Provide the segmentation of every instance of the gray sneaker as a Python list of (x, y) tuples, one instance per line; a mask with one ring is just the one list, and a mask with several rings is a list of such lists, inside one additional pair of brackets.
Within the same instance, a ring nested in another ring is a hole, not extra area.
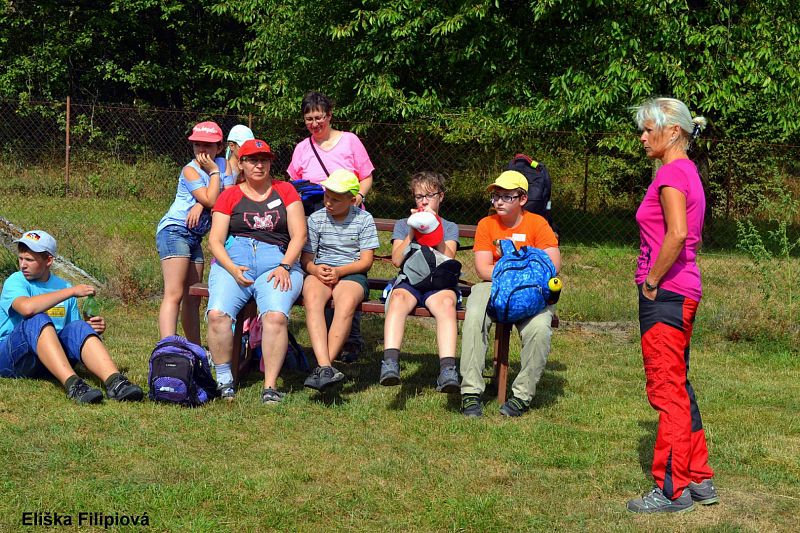
[(710, 478), (698, 483), (690, 482), (688, 489), (691, 495), (693, 501), (701, 505), (709, 505), (718, 503), (719, 499), (718, 495), (711, 478)]
[(383, 360), (381, 364), (381, 369), (379, 381), (382, 386), (394, 386), (400, 384), (400, 366), (398, 361), (390, 360)]
[(224, 384), (218, 384), (217, 390), (219, 391), (219, 398), (229, 402), (234, 400), (236, 395), (234, 387), (232, 382)]
[(318, 382), (320, 391), (323, 392), (336, 385), (341, 383), (345, 378), (344, 374), (333, 367), (329, 366), (320, 368), (319, 373)]
[(480, 399), (480, 395), (476, 394), (463, 394), (462, 397), (461, 409), (464, 416), (471, 418), (480, 418), (483, 414), (482, 404)]
[(450, 393), (455, 393), (460, 392), (460, 381), (458, 372), (454, 366), (450, 367), (446, 367), (441, 369), (437, 379), (436, 388), (437, 392)]
[(282, 402), (284, 398), (285, 394), (278, 391), (272, 388), (263, 388), (261, 396), (261, 400), (262, 404), (276, 404)]
[(312, 371), (304, 381), (304, 386), (313, 390), (320, 391), (320, 372), (323, 367), (315, 367)]
[(693, 503), (690, 491), (686, 488), (677, 499), (671, 500), (665, 496), (659, 487), (655, 487), (652, 491), (638, 498), (628, 501), (627, 506), (628, 511), (639, 513), (659, 513), (664, 512), (668, 513), (673, 512), (677, 513), (686, 512), (693, 510)]

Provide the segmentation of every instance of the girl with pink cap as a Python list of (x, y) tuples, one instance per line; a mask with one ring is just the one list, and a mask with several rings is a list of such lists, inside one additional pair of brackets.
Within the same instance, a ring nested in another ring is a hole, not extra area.
[(229, 178), (224, 175), (226, 165), (224, 157), (218, 157), (223, 148), (223, 136), (221, 128), (214, 122), (208, 121), (195, 124), (188, 139), (192, 144), (194, 158), (182, 168), (178, 181), (175, 200), (157, 226), (156, 240), (164, 281), (164, 294), (160, 308), (158, 321), (160, 338), (176, 334), (179, 310), (185, 337), (196, 344), (200, 344), (199, 297), (188, 295), (189, 286), (203, 279), (204, 260), (201, 243), (203, 237), (210, 228), (211, 218), (210, 211)]

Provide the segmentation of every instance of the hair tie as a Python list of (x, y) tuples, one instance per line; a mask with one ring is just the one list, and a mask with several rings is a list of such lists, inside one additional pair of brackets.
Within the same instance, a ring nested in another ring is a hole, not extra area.
[(691, 135), (692, 140), (696, 140), (696, 139), (699, 135), (701, 131), (701, 128), (699, 124), (695, 123)]

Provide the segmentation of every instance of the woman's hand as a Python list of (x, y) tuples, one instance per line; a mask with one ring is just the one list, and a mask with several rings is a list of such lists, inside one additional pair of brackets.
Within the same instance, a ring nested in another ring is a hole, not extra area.
[(252, 285), (254, 281), (244, 276), (244, 272), (248, 271), (250, 268), (243, 266), (235, 265), (235, 270), (231, 274), (240, 286), (245, 287)]
[(658, 289), (657, 287), (656, 287), (651, 290), (647, 288), (646, 284), (642, 284), (642, 293), (645, 298), (651, 301), (655, 301)]
[(186, 227), (189, 229), (196, 227), (199, 222), (202, 213), (204, 209), (204, 206), (198, 202), (190, 209), (186, 217)]
[(273, 288), (278, 288), (285, 293), (291, 289), (291, 283), (290, 272), (281, 266), (277, 266), (268, 276), (267, 281), (273, 280)]
[(201, 168), (207, 173), (209, 174), (212, 172), (220, 172), (219, 168), (212, 157), (204, 153), (200, 153), (202, 154), (197, 155), (196, 159)]

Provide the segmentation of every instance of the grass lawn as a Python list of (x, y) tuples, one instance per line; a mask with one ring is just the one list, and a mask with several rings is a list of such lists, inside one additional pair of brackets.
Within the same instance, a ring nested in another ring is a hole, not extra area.
[[(56, 512), (77, 518), (78, 512), (146, 516), (153, 531), (386, 530), (439, 531), (642, 530), (794, 531), (800, 511), (800, 367), (797, 348), (765, 325), (761, 334), (731, 340), (731, 334), (754, 297), (745, 284), (730, 283), (731, 273), (744, 268), (741, 258), (717, 258), (705, 264), (707, 291), (695, 330), (691, 374), (704, 420), (721, 504), (678, 516), (634, 516), (625, 510), (625, 501), (648, 490), (656, 417), (646, 401), (636, 325), (635, 293), (629, 284), (636, 253), (628, 249), (564, 248), (566, 290), (558, 311), (566, 324), (553, 336), (553, 350), (531, 412), (520, 419), (504, 420), (491, 400), (482, 419), (468, 420), (458, 413), (458, 398), (435, 393), (436, 364), (433, 321), (414, 318), (403, 348), (403, 385), (386, 389), (377, 384), (383, 318), (369, 314), (362, 323), (369, 351), (360, 363), (342, 368), (349, 378), (339, 397), (331, 400), (302, 388), (303, 375), (285, 375), (280, 386), (290, 392), (282, 406), (260, 405), (260, 378), (252, 373), (232, 404), (217, 402), (194, 410), (150, 403), (79, 406), (67, 401), (60, 386), (48, 380), (0, 380), (0, 460), (5, 467), (0, 483), (0, 531), (21, 529), (23, 512)], [(28, 198), (23, 202), (3, 201), (1, 214), (23, 227), (42, 226), (62, 236), (78, 257), (87, 260), (102, 241), (106, 259), (91, 261), (104, 280), (124, 276), (133, 291), (124, 298), (103, 299), (109, 329), (104, 337), (115, 360), (138, 384), (146, 381), (148, 357), (157, 338), (157, 303), (149, 287), (160, 282), (152, 232), (163, 206), (125, 204), (117, 201), (77, 200), (65, 212), (51, 213), (44, 198)], [(291, 327), (302, 344), (308, 346), (301, 310), (295, 310)], [(512, 335), (512, 375), (518, 365), (517, 334)]]

